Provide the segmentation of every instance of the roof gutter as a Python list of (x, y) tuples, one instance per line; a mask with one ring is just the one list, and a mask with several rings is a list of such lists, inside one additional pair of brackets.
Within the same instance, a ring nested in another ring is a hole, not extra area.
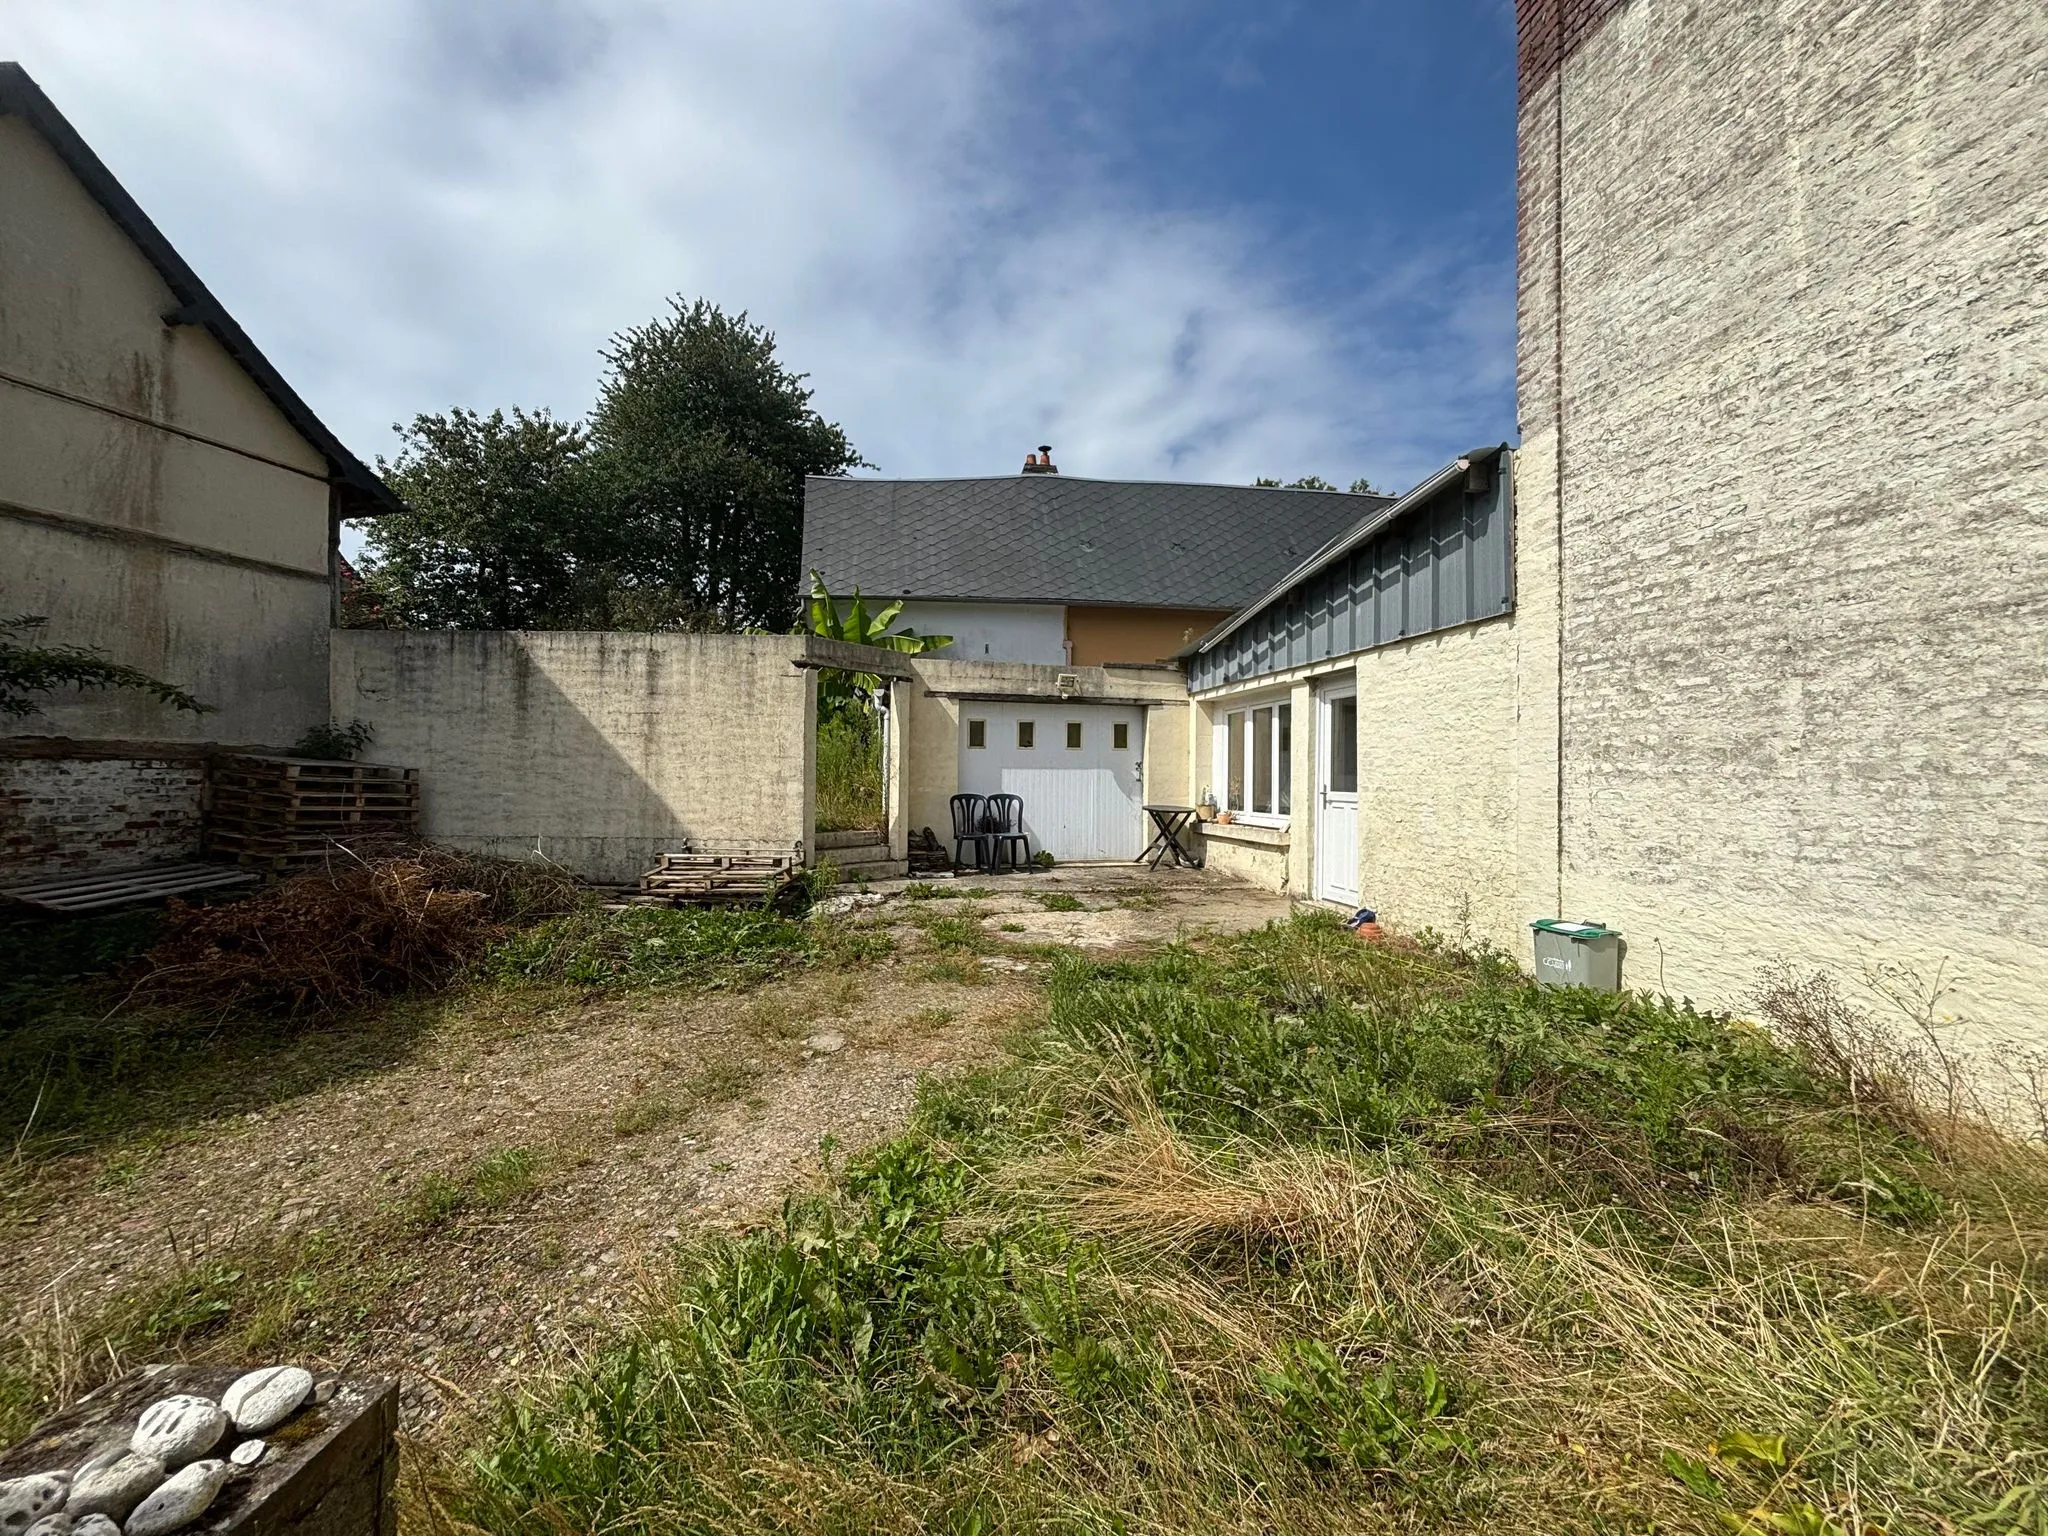
[(1251, 620), (1306, 577), (1370, 540), (1401, 516), (1459, 478), (1469, 474), (1476, 464), (1493, 461), (1504, 450), (1493, 446), (1461, 456), (1299, 564), (1255, 602), (1242, 609), (1179, 654), (1186, 658), (1208, 651)]

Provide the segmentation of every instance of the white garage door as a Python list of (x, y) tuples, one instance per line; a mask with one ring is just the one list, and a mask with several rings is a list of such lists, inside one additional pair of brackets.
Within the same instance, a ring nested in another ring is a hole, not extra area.
[(1146, 843), (1142, 797), (1143, 709), (1124, 706), (1047, 703), (966, 703), (961, 706), (959, 787), (963, 793), (1021, 795), (1033, 852), (1045, 848), (1060, 862), (1135, 859)]

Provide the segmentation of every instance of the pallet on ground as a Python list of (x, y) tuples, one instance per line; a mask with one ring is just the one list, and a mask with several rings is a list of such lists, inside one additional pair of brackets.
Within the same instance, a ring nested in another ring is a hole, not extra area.
[(723, 901), (764, 900), (773, 897), (794, 877), (801, 865), (801, 849), (734, 842), (691, 842), (682, 853), (662, 854), (656, 867), (642, 875), (639, 892), (642, 900), (672, 904)]
[(181, 896), (226, 891), (254, 884), (261, 877), (253, 871), (214, 863), (187, 863), (152, 866), (93, 874), (66, 874), (0, 887), (0, 897), (55, 914), (80, 915)]

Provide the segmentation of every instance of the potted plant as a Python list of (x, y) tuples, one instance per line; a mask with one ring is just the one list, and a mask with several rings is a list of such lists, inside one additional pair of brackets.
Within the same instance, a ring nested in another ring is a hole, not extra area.
[(1204, 823), (1216, 821), (1219, 815), (1217, 803), (1211, 790), (1205, 789), (1196, 806), (1197, 819)]

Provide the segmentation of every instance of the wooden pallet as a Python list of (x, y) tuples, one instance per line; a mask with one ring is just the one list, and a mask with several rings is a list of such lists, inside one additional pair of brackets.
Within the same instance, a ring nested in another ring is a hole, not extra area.
[(212, 863), (171, 864), (89, 875), (70, 874), (0, 887), (0, 897), (55, 914), (73, 915), (104, 911), (192, 894), (220, 892), (253, 885), (261, 878), (256, 872)]
[(364, 841), (415, 837), (418, 830), (420, 788), (417, 770), (392, 765), (243, 754), (221, 758), (212, 768), (203, 847), (207, 854), (278, 873), (320, 866), (335, 852)]
[(684, 853), (661, 854), (659, 864), (640, 878), (640, 900), (672, 905), (738, 901), (762, 901), (772, 898), (795, 876), (802, 864), (801, 846), (783, 847), (753, 843), (690, 840)]

